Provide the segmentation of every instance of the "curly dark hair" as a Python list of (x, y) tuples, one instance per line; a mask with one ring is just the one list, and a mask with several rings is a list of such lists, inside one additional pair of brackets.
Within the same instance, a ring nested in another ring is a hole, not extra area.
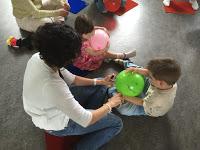
[(173, 60), (175, 59), (167, 58), (156, 58), (158, 59), (154, 59), (150, 60), (147, 66), (147, 68), (152, 74), (154, 78), (158, 80), (162, 80), (166, 82), (168, 85), (172, 85), (175, 84), (180, 77), (181, 75), (181, 70), (180, 66), (177, 61)]
[(71, 61), (80, 53), (81, 45), (81, 38), (77, 32), (75, 32), (75, 30), (69, 26), (63, 23), (47, 23), (44, 25), (39, 27), (35, 33), (33, 37), (33, 43), (34, 47), (38, 50), (41, 58), (42, 59), (51, 67), (56, 67), (61, 68), (72, 62)]
[(78, 16), (77, 15), (75, 22), (75, 29), (80, 35), (89, 33), (93, 31), (94, 29), (94, 25), (91, 19), (89, 19), (87, 15), (83, 14)]

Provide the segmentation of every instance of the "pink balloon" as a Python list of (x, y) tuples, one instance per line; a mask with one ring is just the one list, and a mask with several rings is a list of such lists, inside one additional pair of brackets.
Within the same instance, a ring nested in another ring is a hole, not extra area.
[(101, 50), (105, 48), (109, 42), (109, 36), (104, 30), (100, 29), (96, 29), (94, 34), (91, 38), (90, 41), (91, 47), (95, 50)]

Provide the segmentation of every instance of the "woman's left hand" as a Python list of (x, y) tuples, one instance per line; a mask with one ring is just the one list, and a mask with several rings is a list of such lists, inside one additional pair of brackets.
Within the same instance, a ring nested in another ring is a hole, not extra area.
[(114, 73), (110, 75), (108, 75), (104, 78), (102, 80), (102, 84), (108, 86), (109, 87), (113, 86), (115, 77), (116, 75)]

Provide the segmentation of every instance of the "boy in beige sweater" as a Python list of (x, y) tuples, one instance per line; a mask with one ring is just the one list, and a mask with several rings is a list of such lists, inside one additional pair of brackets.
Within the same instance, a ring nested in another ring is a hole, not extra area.
[[(177, 85), (176, 83), (179, 78), (181, 74), (181, 69), (179, 65), (174, 59), (168, 58), (161, 58), (157, 59), (153, 59), (149, 61), (146, 68), (142, 68), (136, 65), (129, 60), (120, 60), (122, 65), (123, 64), (127, 71), (135, 72), (143, 75), (147, 77), (146, 81), (145, 82), (145, 87), (142, 94), (138, 97), (130, 97), (124, 96), (125, 103), (120, 106), (120, 107), (116, 109), (123, 115), (131, 116), (146, 115), (154, 117), (157, 117), (165, 115), (172, 107), (174, 102), (174, 99), (176, 95)], [(115, 87), (109, 89), (109, 94), (112, 95), (116, 93), (115, 88)], [(118, 62), (119, 64), (119, 59)]]

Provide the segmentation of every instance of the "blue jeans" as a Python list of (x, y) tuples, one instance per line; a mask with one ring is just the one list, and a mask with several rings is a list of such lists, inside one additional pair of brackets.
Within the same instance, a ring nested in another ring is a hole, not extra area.
[[(146, 115), (144, 109), (144, 107), (142, 106), (137, 105), (127, 102), (121, 105), (121, 106), (117, 108), (117, 110), (120, 114), (128, 116), (133, 116)], [(144, 98), (148, 89), (150, 85), (148, 78), (145, 78), (145, 85), (143, 91), (138, 97), (140, 98)], [(141, 67), (135, 64), (128, 59), (129, 60), (123, 60), (123, 64), (125, 69), (131, 67), (136, 67), (141, 68)], [(113, 87), (108, 90), (109, 97), (110, 96), (112, 96), (117, 92), (115, 87)]]
[[(74, 149), (79, 150), (94, 150), (98, 149), (103, 146), (103, 145), (109, 141), (120, 132), (123, 126), (122, 120), (117, 116), (111, 113), (109, 113), (101, 119), (95, 123), (85, 128), (81, 126), (72, 120), (69, 120), (68, 125), (65, 129), (58, 131), (47, 131), (51, 134), (57, 136), (79, 135), (83, 135), (83, 136), (79, 142), (75, 145)], [(101, 107), (108, 95), (107, 94), (107, 87), (103, 86), (72, 86), (70, 89), (75, 98), (84, 108), (91, 109), (95, 109)]]

